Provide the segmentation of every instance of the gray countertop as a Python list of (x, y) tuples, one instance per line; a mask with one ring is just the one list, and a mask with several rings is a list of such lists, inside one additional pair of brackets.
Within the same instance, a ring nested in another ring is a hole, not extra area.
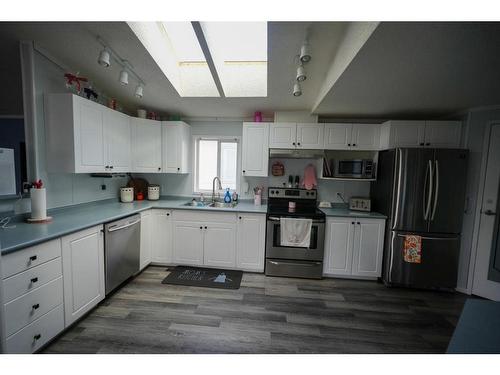
[(135, 201), (131, 203), (121, 203), (115, 200), (108, 200), (49, 210), (48, 215), (53, 217), (52, 222), (43, 224), (26, 224), (24, 215), (13, 217), (11, 222), (7, 226), (16, 226), (10, 228), (0, 229), (0, 249), (2, 255), (52, 239), (85, 229), (90, 227), (122, 218), (151, 208), (180, 209), (216, 212), (234, 212), (257, 213), (265, 214), (267, 210), (267, 205), (255, 206), (252, 201), (240, 201), (236, 208), (213, 208), (184, 206), (192, 198), (186, 197), (167, 197), (157, 201)]
[[(49, 210), (48, 215), (53, 217), (52, 222), (44, 224), (29, 224), (25, 222), (25, 216), (15, 216), (5, 229), (0, 229), (0, 250), (3, 255), (14, 251), (91, 227), (97, 225), (112, 221), (152, 208), (179, 209), (215, 212), (234, 212), (257, 213), (266, 214), (268, 205), (255, 206), (252, 201), (241, 200), (236, 208), (216, 208), (188, 206), (184, 205), (192, 198), (186, 197), (163, 197), (157, 201), (136, 201), (132, 203), (121, 203), (115, 200), (100, 201), (57, 209)], [(342, 206), (335, 206), (331, 208), (320, 208), (328, 217), (354, 217), (385, 218), (385, 216), (374, 212), (353, 212)]]

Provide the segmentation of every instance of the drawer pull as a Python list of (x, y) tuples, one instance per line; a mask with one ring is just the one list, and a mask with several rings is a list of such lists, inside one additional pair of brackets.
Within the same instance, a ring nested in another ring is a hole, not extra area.
[(32, 282), (30, 283), (34, 283), (38, 282), (38, 277), (35, 277), (30, 280)]
[(37, 260), (37, 256), (35, 255), (31, 256), (29, 259), (30, 261), (34, 261)]
[(32, 306), (33, 310), (37, 310), (40, 306), (38, 303), (36, 304), (35, 304)]
[(34, 341), (36, 341), (40, 339), (41, 338), (41, 334), (37, 334), (35, 335), (34, 336)]

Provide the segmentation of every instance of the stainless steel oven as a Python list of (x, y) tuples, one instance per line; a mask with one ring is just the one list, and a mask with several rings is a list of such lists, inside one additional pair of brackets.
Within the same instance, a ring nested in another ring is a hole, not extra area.
[[(317, 208), (317, 196), (315, 190), (310, 191), (302, 189), (269, 188), (269, 194), (267, 220), (266, 257), (265, 274), (271, 276), (279, 276), (309, 278), (322, 278), (323, 268), (325, 225), (325, 214)], [(281, 246), (281, 221), (284, 217), (300, 219), (312, 219), (309, 247), (303, 247)], [(288, 209), (290, 201), (294, 203), (295, 209)]]

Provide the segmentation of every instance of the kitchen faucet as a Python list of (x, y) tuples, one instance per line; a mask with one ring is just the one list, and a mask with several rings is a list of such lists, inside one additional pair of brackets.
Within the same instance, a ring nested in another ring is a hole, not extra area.
[[(212, 200), (213, 203), (215, 203), (215, 185), (216, 179), (218, 182), (218, 190), (221, 190), (222, 188), (222, 186), (220, 178), (217, 176), (215, 176), (213, 180)], [(219, 195), (219, 191), (217, 194)]]

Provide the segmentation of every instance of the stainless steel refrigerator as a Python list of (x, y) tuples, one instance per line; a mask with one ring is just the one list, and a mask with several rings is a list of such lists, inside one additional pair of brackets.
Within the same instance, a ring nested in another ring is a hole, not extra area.
[[(383, 280), (386, 285), (395, 285), (422, 288), (451, 289), (456, 287), (461, 228), (465, 202), (466, 175), (468, 154), (467, 150), (451, 149), (433, 149), (400, 148), (379, 152), (377, 181), (372, 182), (371, 190), (372, 206), (374, 210), (383, 213), (388, 216), (384, 248)], [(418, 236), (420, 248), (419, 262), (410, 262), (404, 257), (406, 242), (413, 235)]]

